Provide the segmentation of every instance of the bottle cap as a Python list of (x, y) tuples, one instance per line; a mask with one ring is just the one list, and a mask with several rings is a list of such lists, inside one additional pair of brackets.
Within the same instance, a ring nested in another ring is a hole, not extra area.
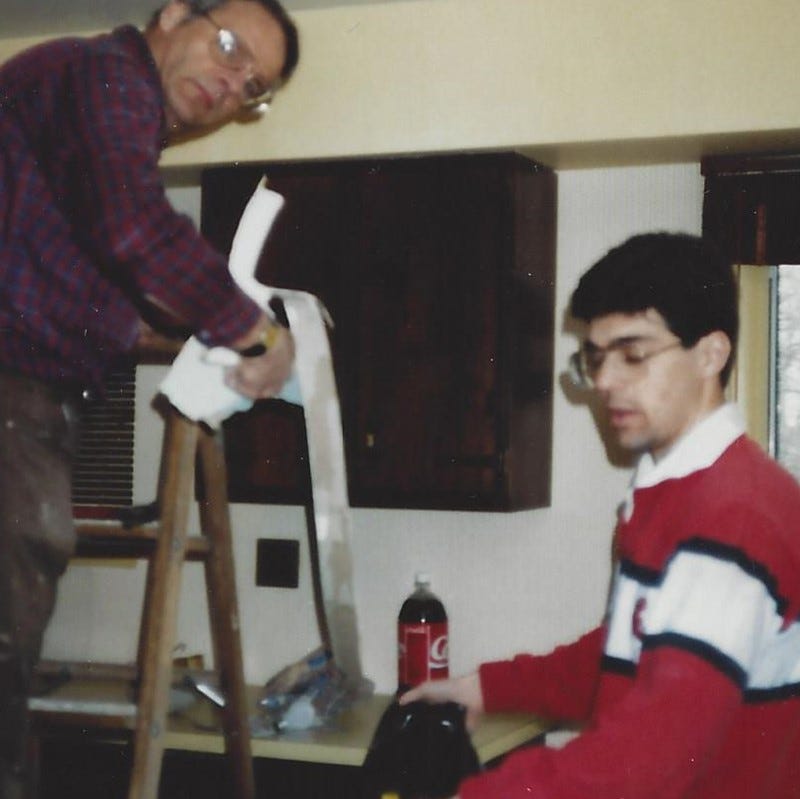
[(417, 572), (415, 576), (415, 585), (420, 586), (429, 586), (431, 581), (429, 573), (424, 571), (420, 572)]

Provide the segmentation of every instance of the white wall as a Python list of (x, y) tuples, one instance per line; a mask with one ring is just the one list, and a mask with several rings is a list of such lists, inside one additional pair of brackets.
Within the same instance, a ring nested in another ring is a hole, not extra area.
[[(395, 679), (395, 617), (418, 569), (429, 570), (451, 619), (451, 669), (455, 674), (475, 667), (481, 660), (508, 656), (519, 650), (543, 651), (588, 629), (602, 614), (609, 572), (609, 546), (615, 507), (629, 478), (627, 469), (610, 467), (587, 408), (570, 404), (559, 387), (555, 390), (553, 501), (549, 509), (511, 514), (369, 510), (354, 510), (355, 578), (364, 667), (380, 691), (393, 691)], [(561, 330), (561, 312), (580, 273), (609, 248), (632, 233), (654, 229), (700, 231), (702, 182), (697, 164), (561, 172), (559, 176), (556, 368), (558, 374), (575, 344), (575, 338)], [(232, 507), (247, 680), (259, 684), (280, 667), (304, 654), (317, 644), (304, 542), (299, 590), (254, 587), (255, 540), (260, 537), (305, 537), (303, 515), (298, 508), (239, 505)], [(88, 568), (74, 565), (62, 581), (56, 616), (46, 636), (45, 657), (132, 660), (135, 652), (133, 629), (140, 604), (141, 570), (137, 567)], [(140, 369), (136, 451), (136, 502), (153, 499), (160, 443), (160, 425), (149, 407), (162, 370), (150, 367)], [(178, 635), (191, 651), (210, 652), (202, 571), (194, 565), (187, 570)], [(196, 187), (172, 189), (172, 202), (196, 216), (199, 202)]]

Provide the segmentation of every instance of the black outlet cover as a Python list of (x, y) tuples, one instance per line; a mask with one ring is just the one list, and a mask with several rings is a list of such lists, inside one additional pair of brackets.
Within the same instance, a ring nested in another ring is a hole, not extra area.
[(299, 551), (300, 541), (291, 539), (258, 539), (256, 557), (256, 586), (267, 587), (297, 588), (299, 583)]

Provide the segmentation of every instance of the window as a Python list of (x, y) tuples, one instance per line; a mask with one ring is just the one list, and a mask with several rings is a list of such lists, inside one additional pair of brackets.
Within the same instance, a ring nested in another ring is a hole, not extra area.
[(736, 371), (732, 384), (731, 394), (744, 411), (749, 433), (800, 480), (800, 265), (739, 266), (741, 328)]
[(800, 480), (800, 265), (784, 265), (772, 268), (771, 297), (773, 328), (771, 332), (772, 349), (771, 362), (774, 366), (774, 373), (771, 382), (771, 418), (770, 422), (772, 450), (776, 458)]

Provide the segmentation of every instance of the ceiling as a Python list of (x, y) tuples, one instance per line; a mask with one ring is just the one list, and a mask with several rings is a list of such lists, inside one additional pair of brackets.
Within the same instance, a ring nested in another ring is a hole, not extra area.
[[(109, 29), (121, 23), (129, 22), (142, 26), (150, 16), (166, 0), (2, 0), (2, 38), (11, 38)], [(328, 7), (372, 3), (376, 0), (283, 0), (283, 5), (289, 12)]]

